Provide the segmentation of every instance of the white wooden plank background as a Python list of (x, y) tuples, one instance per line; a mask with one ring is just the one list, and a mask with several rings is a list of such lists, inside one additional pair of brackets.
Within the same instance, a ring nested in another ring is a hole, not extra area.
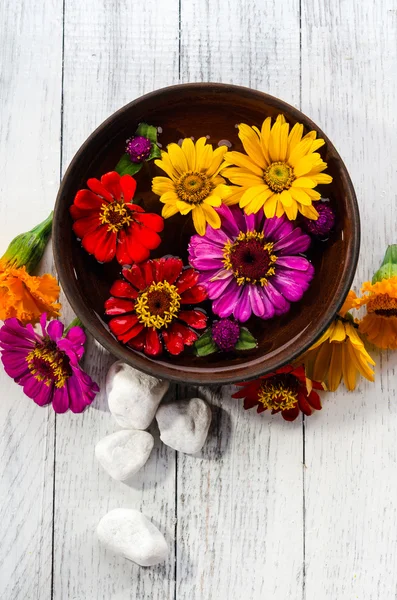
[[(213, 600), (352, 600), (397, 599), (397, 503), (396, 446), (397, 442), (396, 355), (384, 353), (379, 359), (376, 384), (362, 383), (357, 391), (349, 394), (341, 390), (325, 399), (323, 411), (308, 419), (291, 424), (243, 410), (237, 402), (229, 400), (231, 388), (198, 391), (213, 404), (213, 421), (208, 442), (199, 458), (177, 454), (160, 444), (131, 487), (113, 482), (96, 464), (93, 452), (96, 441), (115, 429), (102, 395), (85, 415), (55, 415), (32, 404), (1, 372), (0, 415), (2, 434), (0, 441), (0, 600)], [(397, 7), (394, 0), (244, 0), (178, 0), (135, 2), (131, 0), (48, 0), (41, 2), (2, 0), (0, 7), (0, 236), (3, 249), (14, 235), (45, 217), (53, 205), (60, 177), (80, 144), (101, 121), (122, 105), (145, 92), (180, 81), (222, 81), (251, 86), (272, 93), (299, 107), (326, 130), (345, 160), (356, 187), (363, 219), (363, 246), (356, 282), (369, 278), (381, 258), (385, 245), (396, 240), (397, 136), (395, 102), (397, 95)], [(172, 551), (168, 563), (152, 569), (141, 569), (102, 550), (93, 535), (97, 520), (113, 507), (138, 507), (163, 529)], [(85, 366), (101, 384), (112, 359), (90, 339)], [(52, 269), (48, 254), (42, 270)], [(179, 397), (197, 391), (178, 390)]]

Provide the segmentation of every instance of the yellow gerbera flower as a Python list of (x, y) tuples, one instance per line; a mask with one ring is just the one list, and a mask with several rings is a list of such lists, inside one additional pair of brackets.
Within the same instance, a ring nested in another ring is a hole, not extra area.
[(303, 124), (296, 123), (291, 130), (283, 115), (279, 115), (272, 127), (270, 116), (263, 122), (261, 132), (256, 126), (251, 127), (245, 124), (239, 125), (239, 137), (247, 154), (234, 151), (225, 154), (226, 167), (220, 172), (236, 186), (226, 204), (239, 203), (247, 214), (257, 213), (263, 207), (266, 217), (281, 216), (285, 213), (290, 220), (296, 219), (299, 210), (308, 219), (317, 220), (318, 214), (311, 202), (321, 199), (320, 193), (314, 189), (317, 185), (331, 183), (332, 179), (330, 175), (322, 173), (327, 166), (317, 151), (325, 143), (323, 139), (316, 139), (316, 131), (311, 131), (303, 137)]
[(376, 364), (366, 350), (351, 316), (347, 311), (357, 306), (357, 299), (355, 293), (351, 291), (336, 318), (330, 326), (320, 338), (303, 356), (300, 361), (305, 364), (307, 376), (314, 380), (325, 382), (328, 390), (335, 391), (341, 382), (342, 378), (348, 390), (355, 390), (358, 373), (370, 381), (374, 381), (374, 373), (370, 366)]
[(364, 283), (362, 287), (362, 293), (369, 293), (358, 300), (360, 306), (366, 305), (367, 309), (367, 313), (359, 323), (359, 331), (367, 336), (369, 341), (380, 348), (387, 349), (397, 349), (397, 275), (388, 279), (384, 279), (373, 284), (369, 281)]
[(218, 174), (228, 149), (225, 145), (214, 150), (205, 137), (201, 137), (195, 144), (190, 138), (185, 138), (180, 146), (174, 143), (169, 144), (166, 151), (161, 152), (161, 160), (156, 160), (155, 164), (166, 173), (169, 177), (153, 177), (152, 188), (154, 193), (160, 196), (160, 200), (164, 205), (162, 212), (163, 218), (168, 218), (179, 212), (183, 215), (191, 213), (196, 231), (201, 235), (205, 235), (206, 223), (216, 229), (220, 227), (221, 221), (214, 207), (219, 207), (230, 192), (223, 178)]

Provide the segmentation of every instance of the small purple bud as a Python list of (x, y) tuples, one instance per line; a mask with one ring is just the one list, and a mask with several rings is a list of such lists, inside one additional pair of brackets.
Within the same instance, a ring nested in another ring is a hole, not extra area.
[(307, 232), (316, 237), (321, 238), (327, 238), (335, 224), (335, 215), (333, 210), (328, 202), (315, 202), (314, 206), (319, 214), (318, 220), (311, 220), (303, 216), (303, 225)]
[(126, 152), (129, 156), (132, 162), (137, 163), (142, 162), (149, 157), (151, 150), (151, 144), (150, 140), (142, 136), (138, 136), (130, 138), (127, 142)]
[(216, 322), (212, 325), (212, 331), (211, 331), (213, 340), (220, 350), (227, 352), (233, 350), (239, 338), (240, 334), (240, 328), (237, 322), (225, 318), (220, 320)]

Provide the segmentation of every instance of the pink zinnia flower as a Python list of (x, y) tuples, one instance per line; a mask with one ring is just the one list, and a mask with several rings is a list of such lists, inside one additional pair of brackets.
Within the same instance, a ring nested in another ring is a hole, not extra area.
[(299, 301), (309, 286), (314, 274), (314, 268), (306, 258), (299, 255), (308, 249), (311, 241), (309, 236), (303, 233), (299, 227), (295, 227), (286, 217), (265, 219), (261, 213), (246, 215), (236, 206), (228, 207), (223, 205), (217, 211), (221, 218), (221, 228), (214, 229), (208, 225), (204, 236), (193, 235), (189, 247), (189, 260), (192, 266), (200, 272), (200, 282), (206, 287), (209, 298), (213, 300), (212, 309), (215, 314), (225, 318), (232, 315), (241, 322), (247, 321), (253, 314), (263, 319), (268, 319), (288, 312), (291, 302)]
[(69, 409), (75, 413), (80, 413), (92, 402), (99, 388), (79, 366), (79, 362), (84, 353), (84, 345), (86, 338), (84, 331), (79, 326), (71, 327), (64, 337), (64, 325), (57, 320), (53, 320), (46, 324), (46, 314), (42, 314), (40, 321), (42, 335), (37, 334), (30, 323), (24, 327), (17, 318), (7, 319), (0, 330), (0, 344), (1, 358), (6, 372), (18, 385), (22, 386), (25, 394), (41, 407), (51, 403), (56, 413), (64, 413)]

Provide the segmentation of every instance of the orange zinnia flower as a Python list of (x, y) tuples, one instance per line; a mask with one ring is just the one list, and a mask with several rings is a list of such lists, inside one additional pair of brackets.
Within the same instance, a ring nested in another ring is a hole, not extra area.
[(60, 304), (56, 302), (59, 295), (60, 289), (55, 278), (51, 275), (47, 274), (40, 276), (33, 276), (29, 275), (24, 266), (19, 268), (9, 267), (0, 261), (0, 319), (3, 320), (13, 317), (17, 318), (24, 324), (38, 322), (42, 313), (47, 313), (48, 317), (55, 317), (59, 315)]

